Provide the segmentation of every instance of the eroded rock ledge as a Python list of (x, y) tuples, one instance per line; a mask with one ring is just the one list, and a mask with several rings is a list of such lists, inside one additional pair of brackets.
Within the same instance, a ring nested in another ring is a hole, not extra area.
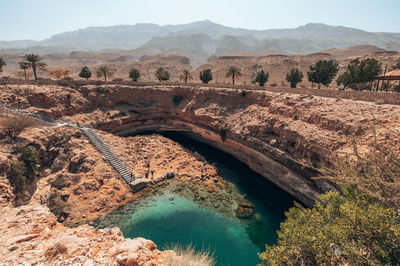
[[(328, 182), (310, 178), (317, 174), (313, 169), (330, 163), (332, 155), (352, 153), (352, 137), (356, 138), (359, 144), (359, 151), (363, 151), (366, 143), (372, 139), (371, 121), (373, 120), (378, 139), (384, 141), (393, 147), (398, 146), (400, 142), (389, 132), (394, 129), (400, 130), (400, 106), (392, 105), (378, 105), (374, 103), (339, 99), (325, 98), (307, 95), (299, 95), (262, 91), (248, 91), (244, 94), (234, 89), (163, 85), (130, 87), (126, 86), (84, 86), (68, 90), (55, 86), (50, 88), (42, 87), (19, 88), (20, 93), (7, 99), (11, 103), (17, 101), (21, 104), (53, 117), (67, 116), (80, 122), (91, 123), (100, 129), (121, 135), (125, 135), (147, 131), (181, 131), (229, 153), (247, 164), (254, 170), (292, 194), (307, 205), (311, 205), (317, 194), (332, 187)], [(227, 130), (227, 140), (222, 142), (217, 130), (222, 124)], [(67, 94), (71, 94), (70, 101), (66, 101)], [(13, 87), (4, 89), (2, 93), (7, 95), (7, 90)], [(310, 162), (313, 167), (304, 167)]]

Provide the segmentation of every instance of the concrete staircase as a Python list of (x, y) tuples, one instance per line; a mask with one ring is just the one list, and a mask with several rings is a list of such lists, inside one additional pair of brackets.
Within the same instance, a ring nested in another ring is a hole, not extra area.
[(105, 142), (101, 136), (97, 134), (96, 130), (91, 127), (87, 127), (86, 125), (81, 125), (69, 120), (65, 119), (55, 119), (48, 117), (32, 112), (24, 110), (19, 109), (0, 102), (0, 114), (3, 113), (15, 115), (23, 115), (28, 116), (34, 119), (44, 126), (60, 126), (73, 127), (82, 130), (96, 148), (104, 155), (107, 160), (120, 175), (124, 181), (128, 184), (129, 188), (134, 192), (136, 192), (145, 187), (149, 182), (149, 181), (141, 177), (135, 177), (134, 173), (124, 160), (113, 151), (109, 144)]
[(83, 127), (81, 129), (90, 140), (97, 149), (105, 156), (108, 161), (127, 183), (130, 184), (134, 182), (137, 179), (134, 174), (130, 167), (126, 164), (124, 160), (113, 151), (109, 144), (104, 141), (96, 132), (93, 128)]

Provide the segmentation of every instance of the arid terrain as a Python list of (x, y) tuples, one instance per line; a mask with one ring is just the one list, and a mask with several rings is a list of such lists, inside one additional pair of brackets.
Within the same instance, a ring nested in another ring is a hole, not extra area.
[[(186, 69), (190, 71), (193, 78), (189, 82), (201, 83), (199, 76), (200, 71), (207, 68), (212, 69), (213, 79), (209, 84), (232, 84), (231, 78), (226, 76), (227, 69), (231, 66), (235, 66), (239, 68), (242, 75), (237, 79), (236, 84), (249, 85), (258, 71), (263, 70), (269, 73), (269, 79), (265, 86), (290, 86), (286, 80), (286, 74), (293, 68), (297, 68), (303, 72), (303, 81), (297, 86), (310, 88), (312, 83), (307, 80), (307, 72), (310, 66), (314, 64), (319, 60), (333, 60), (339, 64), (339, 73), (336, 77), (345, 71), (348, 64), (352, 59), (359, 58), (359, 59), (376, 58), (383, 67), (388, 66), (389, 69), (399, 61), (400, 53), (393, 51), (387, 51), (374, 46), (366, 45), (361, 45), (342, 49), (334, 49), (306, 55), (272, 54), (265, 55), (252, 53), (232, 53), (210, 56), (207, 62), (198, 66), (193, 64), (188, 57), (175, 54), (162, 54), (138, 57), (134, 53), (127, 51), (97, 52), (43, 53), (43, 61), (48, 64), (48, 70), (65, 69), (71, 70), (70, 76), (75, 79), (79, 79), (79, 73), (82, 67), (87, 66), (92, 70), (92, 79), (97, 79), (95, 69), (102, 65), (107, 65), (116, 70), (112, 79), (118, 78), (128, 80), (129, 68), (137, 68), (141, 73), (140, 82), (158, 81), (154, 74), (159, 66), (164, 68), (171, 74), (170, 81), (175, 82), (182, 82), (180, 78), (182, 70)], [(0, 51), (0, 55), (7, 62), (2, 76), (17, 77), (18, 67), (18, 62), (22, 60), (23, 53), (7, 53), (3, 55)], [(38, 75), (43, 78), (51, 78), (50, 74), (43, 72)], [(335, 80), (329, 85), (336, 90), (337, 86)]]
[[(75, 87), (24, 85), (6, 85), (0, 87), (0, 97), (4, 103), (55, 118), (66, 118), (76, 122), (89, 124), (98, 129), (100, 134), (136, 173), (143, 175), (149, 165), (155, 176), (161, 176), (172, 171), (177, 174), (173, 181), (184, 184), (188, 182), (202, 185), (207, 196), (203, 206), (207, 206), (222, 196), (218, 192), (224, 185), (214, 166), (208, 164), (197, 154), (184, 149), (178, 144), (157, 134), (129, 137), (129, 135), (147, 131), (181, 131), (235, 156), (255, 171), (296, 197), (301, 202), (310, 207), (318, 194), (336, 185), (330, 181), (311, 178), (319, 172), (314, 169), (330, 164), (335, 157), (353, 153), (353, 138), (358, 144), (358, 151), (363, 153), (374, 139), (374, 129), (378, 141), (399, 150), (400, 106), (361, 101), (265, 91), (249, 91), (243, 96), (237, 89), (165, 85), (136, 87), (119, 85), (99, 86), (92, 85)], [(124, 239), (118, 228), (97, 230), (89, 226), (97, 219), (159, 185), (149, 186), (143, 191), (135, 194), (131, 193), (125, 183), (79, 129), (56, 126), (26, 128), (16, 139), (1, 138), (0, 167), (1, 210), (5, 214), (0, 217), (1, 227), (0, 264), (20, 264), (27, 260), (31, 263), (76, 263), (80, 262), (103, 264), (118, 262), (127, 265), (160, 265), (178, 256), (172, 251), (159, 252), (153, 242), (139, 238), (135, 239)], [(6, 177), (10, 174), (10, 160), (18, 157), (18, 147), (30, 146), (38, 150), (40, 161), (40, 177), (28, 185), (25, 193), (14, 195)], [(226, 130), (226, 140), (221, 140), (220, 129), (222, 125)]]

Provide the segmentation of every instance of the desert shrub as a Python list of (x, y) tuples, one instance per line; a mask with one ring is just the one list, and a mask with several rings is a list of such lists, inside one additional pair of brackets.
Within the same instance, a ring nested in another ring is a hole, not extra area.
[(293, 116), (293, 120), (298, 120), (299, 118), (297, 114), (294, 114)]
[(20, 115), (4, 115), (0, 117), (0, 124), (2, 129), (2, 133), (6, 136), (13, 138), (16, 138), (25, 128), (38, 126), (39, 122), (28, 116)]
[(177, 107), (183, 99), (184, 97), (181, 95), (174, 95), (172, 101)]
[(57, 188), (57, 189), (61, 189), (67, 186), (67, 180), (64, 175), (60, 174), (51, 182), (51, 186)]
[(246, 90), (242, 90), (240, 93), (241, 98), (242, 97), (245, 97), (247, 94)]
[(132, 80), (132, 81), (137, 82), (141, 75), (140, 74), (139, 70), (135, 68), (131, 68), (129, 71), (129, 78), (133, 79)]
[(384, 205), (377, 199), (361, 191), (347, 187), (343, 191), (343, 196), (336, 191), (328, 192), (320, 196), (312, 209), (305, 208), (298, 203), (286, 213), (287, 219), (281, 224), (281, 228), (278, 234), (278, 244), (274, 246), (266, 246), (266, 251), (260, 254), (260, 258), (270, 265), (336, 265), (340, 264), (361, 265), (396, 265), (400, 260), (400, 215), (394, 210)]
[(64, 77), (62, 80), (69, 81), (75, 80), (71, 77), (69, 76)]
[(400, 210), (400, 152), (382, 144), (377, 142), (376, 137), (371, 145), (369, 153), (359, 153), (356, 141), (353, 139), (354, 154), (336, 159), (332, 168), (328, 169), (324, 169), (324, 178), (327, 178), (343, 186), (350, 186), (355, 187), (379, 199), (387, 205)]
[(274, 87), (278, 86), (277, 83), (273, 83), (269, 86)]
[(53, 162), (51, 166), (51, 172), (54, 173), (59, 171), (62, 170), (66, 163), (68, 158), (66, 154), (62, 153), (56, 157)]
[(24, 190), (26, 182), (26, 179), (25, 174), (26, 170), (24, 165), (22, 161), (16, 160), (12, 160), (11, 163), (10, 175), (8, 177), (9, 180), (11, 185), (15, 188), (15, 192), (20, 192)]
[(170, 76), (169, 72), (162, 67), (160, 67), (160, 69), (159, 67), (155, 73), (156, 78), (160, 81), (165, 81), (169, 80)]
[(368, 153), (361, 154), (354, 141), (354, 155), (338, 158), (329, 169), (322, 169), (323, 179), (327, 178), (341, 187), (341, 191), (331, 191), (320, 196), (311, 210), (297, 204), (286, 213), (287, 218), (281, 225), (278, 242), (276, 246), (267, 246), (265, 251), (259, 255), (268, 265), (283, 264), (298, 265), (296, 264), (309, 265), (325, 264), (334, 265), (340, 264), (359, 265), (396, 265), (400, 259), (400, 199), (400, 153), (380, 143), (375, 138)]
[(111, 81), (116, 82), (120, 82), (125, 81), (121, 78), (115, 78)]
[(38, 152), (34, 149), (30, 147), (25, 147), (20, 150), (21, 154), (19, 158), (19, 161), (23, 162), (24, 165), (26, 170), (25, 172), (25, 176), (29, 179), (33, 180), (36, 176), (39, 162), (39, 159)]
[(173, 245), (171, 246), (166, 246), (166, 249), (170, 250), (174, 250), (177, 256), (170, 254), (169, 255), (165, 265), (169, 266), (173, 266), (177, 265), (184, 266), (212, 266), (216, 264), (215, 260), (212, 256), (208, 250), (204, 250), (198, 251), (195, 250), (191, 244), (185, 247), (180, 245)]
[(227, 130), (226, 130), (225, 126), (221, 125), (219, 128), (219, 134), (221, 138), (222, 141), (224, 142), (226, 139)]

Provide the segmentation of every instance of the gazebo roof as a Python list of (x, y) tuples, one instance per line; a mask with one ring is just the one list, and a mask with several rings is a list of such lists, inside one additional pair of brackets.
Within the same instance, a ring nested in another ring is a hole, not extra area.
[(377, 80), (384, 80), (382, 79), (389, 80), (400, 80), (400, 69), (397, 69), (392, 71), (386, 72), (385, 76), (382, 75), (376, 76), (372, 79)]

